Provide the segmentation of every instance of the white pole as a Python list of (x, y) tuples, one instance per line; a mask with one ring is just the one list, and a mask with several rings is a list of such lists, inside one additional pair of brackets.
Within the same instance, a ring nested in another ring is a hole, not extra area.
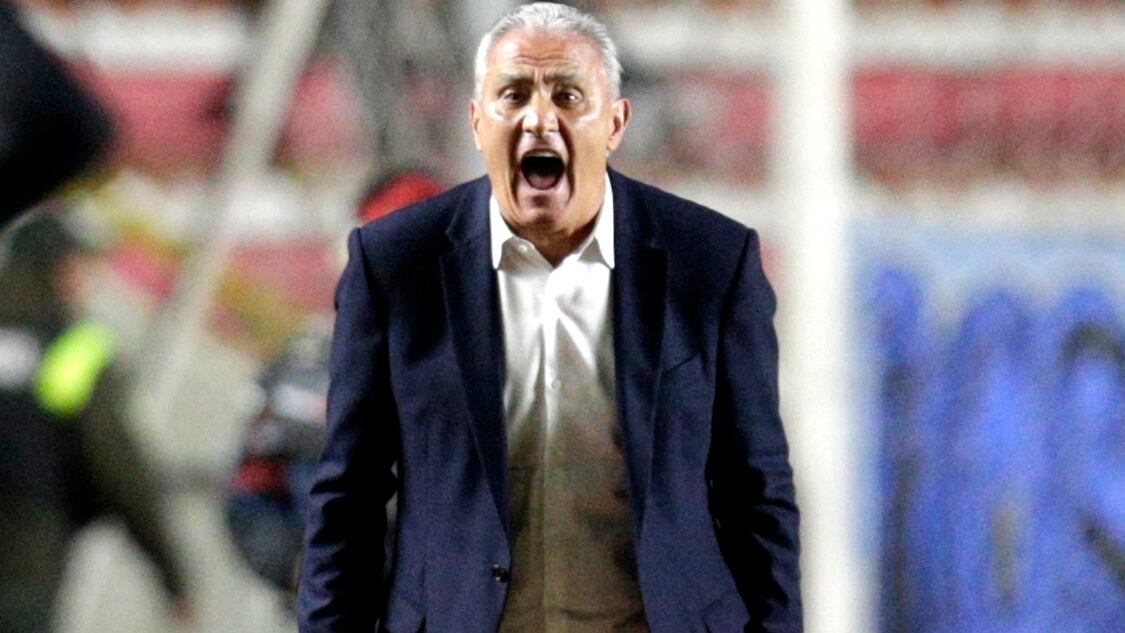
[(862, 506), (870, 503), (863, 488), (862, 451), (848, 373), (852, 340), (850, 263), (846, 244), (851, 196), (849, 106), (850, 101), (848, 49), (849, 13), (847, 0), (789, 0), (779, 4), (779, 59), (774, 84), (777, 98), (776, 177), (777, 208), (787, 224), (780, 318), (783, 398), (791, 438), (799, 501), (802, 509), (802, 568), (807, 632), (812, 633), (868, 633), (874, 630), (872, 575), (866, 561)]
[(194, 251), (183, 269), (177, 288), (149, 346), (149, 372), (140, 380), (139, 404), (156, 428), (166, 429), (171, 417), (172, 403), (206, 324), (213, 298), (235, 240), (233, 230), (234, 220), (260, 179), (267, 171), (285, 119), (296, 82), (311, 52), (328, 6), (328, 0), (276, 0), (268, 5), (261, 16), (261, 25), (255, 43), (255, 56), (243, 76), (236, 102), (231, 134), (221, 165), (212, 209), (202, 209), (198, 219), (201, 226)]

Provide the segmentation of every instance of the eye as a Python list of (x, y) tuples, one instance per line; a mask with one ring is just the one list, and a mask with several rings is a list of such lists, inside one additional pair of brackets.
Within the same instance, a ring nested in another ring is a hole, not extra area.
[(509, 104), (516, 104), (521, 103), (526, 100), (526, 96), (523, 92), (513, 88), (506, 88), (500, 93), (499, 98), (502, 102)]
[(578, 103), (582, 97), (581, 93), (576, 90), (570, 89), (564, 89), (556, 93), (554, 97), (556, 102), (563, 105), (572, 105)]

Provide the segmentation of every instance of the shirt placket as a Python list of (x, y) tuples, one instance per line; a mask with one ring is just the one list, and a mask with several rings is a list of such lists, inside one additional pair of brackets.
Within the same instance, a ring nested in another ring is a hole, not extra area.
[(559, 438), (561, 399), (564, 395), (564, 376), (560, 375), (559, 356), (559, 334), (561, 314), (559, 302), (565, 280), (566, 262), (548, 273), (542, 296), (542, 325), (544, 344), (543, 400), (545, 405), (544, 504), (543, 528), (544, 532), (545, 595), (544, 600), (547, 633), (556, 629), (557, 619), (552, 616), (554, 611), (565, 603), (565, 573), (557, 544), (563, 541), (560, 531), (566, 527), (564, 491), (560, 489), (565, 456), (561, 454)]

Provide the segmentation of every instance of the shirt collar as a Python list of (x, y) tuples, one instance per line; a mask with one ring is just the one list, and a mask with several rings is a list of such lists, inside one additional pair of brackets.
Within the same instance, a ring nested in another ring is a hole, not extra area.
[[(591, 233), (575, 252), (581, 252), (595, 244), (603, 261), (611, 269), (615, 267), (614, 250), (614, 207), (612, 187), (607, 173), (605, 181), (605, 192), (601, 208), (595, 219), (595, 225)], [(502, 217), (497, 199), (491, 194), (489, 203), (492, 267), (498, 270), (502, 257), (504, 244), (511, 240), (523, 239), (515, 235)]]

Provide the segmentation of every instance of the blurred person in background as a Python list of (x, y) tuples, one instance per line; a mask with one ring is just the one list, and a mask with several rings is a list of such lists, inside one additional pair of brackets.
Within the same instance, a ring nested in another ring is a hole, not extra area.
[[(607, 157), (620, 144), (630, 117), (630, 103), (619, 96), (620, 66), (605, 27), (590, 16), (562, 5), (535, 2), (503, 17), (480, 43), (469, 122), (489, 175), (351, 232), (348, 262), (337, 291), (326, 444), (313, 487), (297, 614), (302, 633), (369, 631), (450, 633), (567, 631), (571, 633), (797, 632), (803, 629), (798, 566), (798, 517), (787, 444), (778, 411), (775, 297), (762, 271), (757, 234), (720, 214), (608, 170)], [(385, 503), (396, 493), (398, 518), (392, 577), (383, 582)]]
[[(279, 356), (268, 363), (259, 380), (265, 402), (252, 421), (244, 437), (239, 463), (234, 473), (227, 498), (227, 521), (233, 541), (246, 564), (260, 577), (282, 592), (285, 608), (293, 610), (310, 487), (316, 462), (324, 446), (326, 401), (329, 379), (329, 356), (332, 323), (315, 318), (285, 348)], [(357, 208), (357, 219), (363, 224), (441, 193), (445, 187), (438, 179), (419, 169), (400, 169), (379, 177), (368, 189)], [(388, 530), (385, 548), (389, 552), (393, 542), (393, 534)], [(388, 557), (384, 575), (390, 571)]]
[(35, 205), (83, 170), (102, 152), (111, 136), (111, 125), (100, 105), (68, 76), (57, 59), (34, 40), (21, 26), (15, 8), (4, 0), (0, 0), (0, 80), (0, 221), (0, 228), (21, 212)]
[(155, 474), (129, 430), (124, 412), (127, 380), (115, 355), (114, 336), (104, 327), (91, 321), (75, 320), (71, 308), (81, 290), (84, 250), (58, 216), (36, 211), (13, 224), (2, 244), (5, 255), (0, 270), (0, 532), (0, 631), (7, 633), (40, 633), (50, 630), (57, 593), (65, 570), (70, 545), (81, 528), (100, 516), (118, 517), (153, 563), (172, 602), (173, 615), (184, 622), (193, 617), (183, 569), (167, 530)]

